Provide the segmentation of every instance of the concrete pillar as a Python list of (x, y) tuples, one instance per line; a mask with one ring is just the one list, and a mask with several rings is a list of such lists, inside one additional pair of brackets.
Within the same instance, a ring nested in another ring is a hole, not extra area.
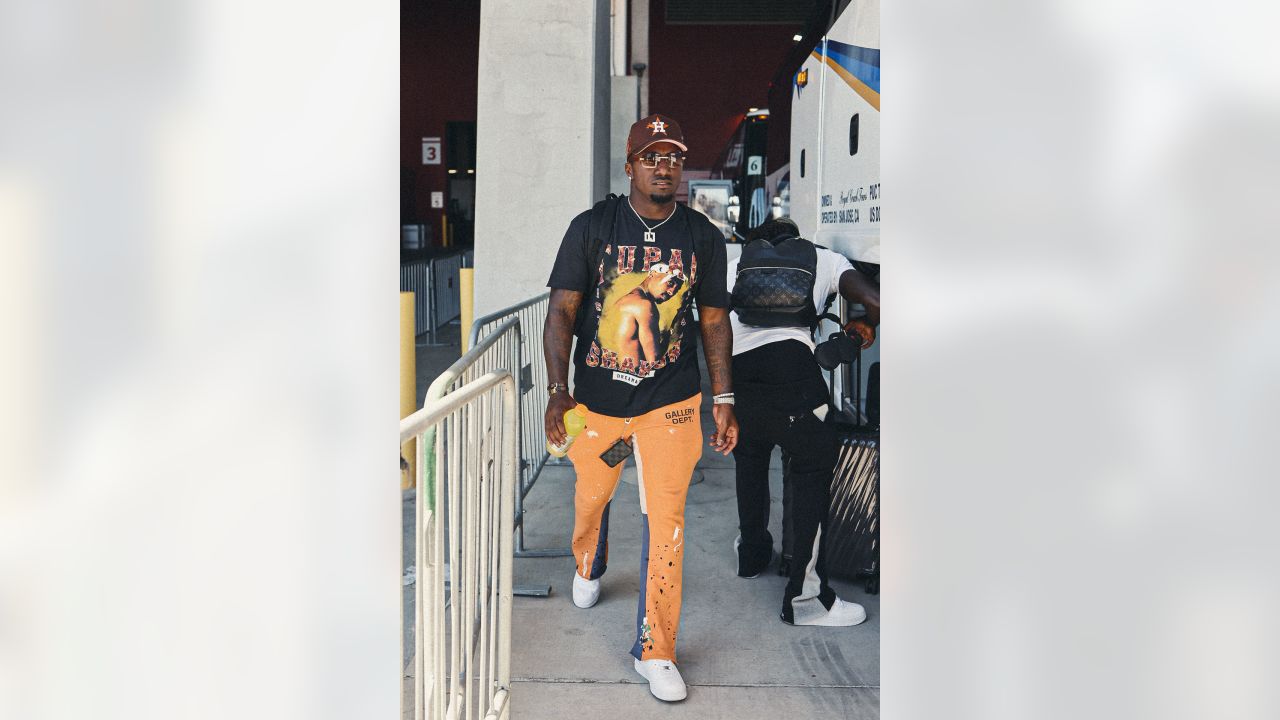
[(625, 160), (624, 151), (626, 139), (630, 127), (635, 121), (637, 79), (635, 75), (612, 77), (611, 117), (610, 121), (611, 133), (609, 163), (609, 192), (621, 195), (629, 192), (629, 182), (624, 169)]
[(628, 40), (630, 24), (629, 17), (629, 0), (611, 0), (611, 26), (610, 75), (615, 76), (624, 76), (630, 73), (628, 61)]
[(628, 47), (632, 24), (630, 0), (613, 0), (613, 21), (611, 57), (611, 84), (608, 192), (621, 195), (629, 192), (629, 182), (625, 174), (625, 158), (622, 153), (629, 127), (636, 119), (637, 78), (631, 69)]
[(594, 25), (593, 72), (594, 101), (592, 119), (592, 201), (602, 199), (609, 191), (611, 123), (611, 78), (610, 63), (612, 43), (610, 20), (610, 0), (596, 0), (594, 7), (595, 15)]
[[(631, 64), (642, 63), (650, 66), (649, 45), (650, 9), (649, 0), (632, 0), (631, 7)], [(647, 68), (641, 81), (641, 111), (635, 119), (649, 115), (649, 72)]]
[(570, 220), (606, 193), (609, 186), (609, 0), (484, 0), (481, 7), (478, 67), (475, 286), (475, 314), (479, 317), (542, 293), (560, 242)]

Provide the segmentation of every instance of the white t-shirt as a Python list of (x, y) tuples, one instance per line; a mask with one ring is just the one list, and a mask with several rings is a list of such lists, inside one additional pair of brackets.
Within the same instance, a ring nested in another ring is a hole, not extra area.
[[(748, 326), (741, 323), (737, 313), (730, 311), (733, 336), (733, 354), (737, 355), (770, 343), (790, 339), (800, 340), (813, 350), (815, 344), (808, 328), (790, 327), (769, 328)], [(845, 256), (820, 247), (817, 250), (816, 272), (813, 292), (815, 308), (821, 311), (828, 296), (838, 291), (839, 281), (844, 272), (854, 268)], [(740, 258), (729, 260), (727, 267), (727, 289), (732, 294)]]

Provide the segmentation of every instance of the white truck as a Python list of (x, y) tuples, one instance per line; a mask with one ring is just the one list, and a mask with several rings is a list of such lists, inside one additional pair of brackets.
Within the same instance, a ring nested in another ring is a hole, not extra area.
[[(862, 263), (880, 265), (880, 79), (879, 0), (853, 0), (844, 8), (793, 77), (788, 188), (784, 189), (786, 211), (799, 228), (802, 236)], [(845, 390), (853, 378), (838, 371), (831, 380), (837, 397), (845, 397), (845, 410), (863, 412), (866, 404), (852, 399), (860, 394)], [(865, 389), (868, 367), (878, 360), (879, 342), (863, 353), (861, 387)], [(822, 328), (823, 337), (835, 328)]]
[(804, 236), (860, 262), (879, 263), (880, 181), (879, 142), (880, 91), (879, 0), (855, 0), (844, 9), (793, 78), (791, 128), (789, 213)]

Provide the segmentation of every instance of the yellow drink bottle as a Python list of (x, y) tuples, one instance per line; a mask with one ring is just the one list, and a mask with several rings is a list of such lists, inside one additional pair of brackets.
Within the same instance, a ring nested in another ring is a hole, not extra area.
[(587, 409), (584, 405), (579, 404), (564, 413), (564, 421), (567, 437), (562, 445), (557, 445), (548, 440), (546, 446), (549, 453), (555, 457), (564, 457), (567, 453), (575, 438), (585, 429)]

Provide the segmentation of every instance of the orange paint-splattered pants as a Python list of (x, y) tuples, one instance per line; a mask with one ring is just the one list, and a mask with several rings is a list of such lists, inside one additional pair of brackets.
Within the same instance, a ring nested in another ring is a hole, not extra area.
[(638, 659), (667, 659), (675, 662), (675, 646), (681, 607), (681, 579), (684, 543), (684, 509), (691, 476), (703, 449), (698, 394), (686, 400), (668, 405), (634, 418), (617, 418), (588, 412), (585, 431), (575, 441), (568, 452), (577, 474), (575, 498), (575, 526), (572, 544), (579, 574), (586, 579), (598, 579), (605, 571), (607, 556), (608, 506), (617, 486), (624, 463), (611, 468), (599, 456), (620, 439), (631, 440), (635, 453), (643, 525), (642, 552), (642, 580), (638, 607), (636, 641), (630, 652)]

